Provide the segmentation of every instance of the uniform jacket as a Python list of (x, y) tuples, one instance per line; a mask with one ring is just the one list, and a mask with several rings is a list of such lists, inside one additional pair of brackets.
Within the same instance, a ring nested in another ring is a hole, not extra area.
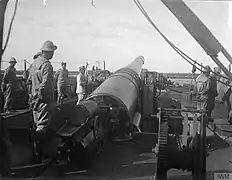
[(62, 85), (60, 84), (65, 84), (66, 86), (68, 79), (68, 73), (69, 73), (67, 69), (62, 68), (60, 69), (56, 72), (56, 73), (54, 77), (55, 79), (56, 84), (57, 82), (57, 86)]
[(210, 90), (211, 85), (211, 81), (210, 77), (205, 75), (206, 74), (201, 73), (203, 74), (201, 74), (196, 78), (196, 82), (194, 88), (195, 94), (196, 92), (196, 100), (201, 101), (205, 101), (203, 100), (207, 99), (209, 90)]
[(1, 88), (3, 93), (4, 92), (5, 92), (7, 85), (11, 86), (13, 89), (12, 85), (14, 85), (17, 77), (16, 76), (16, 69), (13, 67), (9, 66), (5, 71), (3, 76)]
[(31, 92), (33, 99), (39, 99), (43, 101), (41, 102), (48, 103), (52, 103), (54, 100), (54, 87), (53, 72), (53, 68), (50, 62), (46, 59), (42, 57), (38, 57), (33, 63), (31, 67), (28, 79), (28, 84), (30, 84), (32, 85)]
[(15, 82), (16, 78), (17, 78), (16, 75), (16, 69), (13, 67), (9, 66), (5, 71), (4, 73), (3, 80), (4, 83), (7, 84)]
[(213, 94), (211, 95), (215, 97), (218, 96), (217, 85), (217, 76), (216, 76), (213, 74), (210, 78), (210, 86), (209, 93)]
[(84, 83), (87, 81), (87, 78), (83, 75), (80, 73), (77, 75), (77, 84), (76, 93), (79, 94), (84, 93), (82, 94), (86, 93), (86, 90), (85, 87), (81, 84)]

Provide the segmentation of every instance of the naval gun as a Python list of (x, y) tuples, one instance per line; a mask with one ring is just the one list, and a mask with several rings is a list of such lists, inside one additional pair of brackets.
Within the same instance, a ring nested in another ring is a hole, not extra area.
[[(159, 180), (167, 179), (167, 173), (169, 169), (174, 168), (191, 171), (195, 179), (205, 179), (206, 145), (206, 121), (205, 112), (193, 110), (183, 110), (180, 102), (166, 97), (157, 97), (157, 82), (154, 77), (150, 82), (147, 78), (152, 74), (147, 71), (142, 71), (142, 66), (144, 62), (144, 57), (139, 57), (127, 66), (118, 70), (106, 80), (82, 102), (77, 106), (79, 109), (77, 115), (78, 118), (90, 123), (92, 128), (91, 139), (89, 135), (86, 141), (87, 136), (79, 142), (83, 143), (81, 144), (97, 142), (97, 152), (99, 152), (99, 146), (102, 150), (107, 141), (102, 141), (106, 137), (110, 140), (122, 141), (132, 139), (137, 136), (146, 136), (145, 141), (149, 141), (149, 136), (153, 143), (141, 142), (152, 150), (157, 157), (157, 167), (153, 169), (156, 173), (156, 179)], [(188, 119), (187, 113), (199, 114)], [(189, 129), (188, 121), (192, 122), (192, 129)], [(196, 127), (197, 121), (201, 128), (197, 129)], [(180, 161), (183, 156), (185, 161)], [(76, 141), (78, 136), (74, 135)]]
[[(140, 138), (140, 143), (147, 147), (157, 155), (157, 168), (153, 167), (156, 172), (156, 179), (159, 180), (167, 178), (167, 171), (171, 168), (176, 168), (191, 171), (197, 176), (204, 174), (205, 162), (204, 144), (205, 142), (205, 120), (203, 111), (197, 113), (203, 113), (201, 123), (201, 132), (193, 134), (189, 136), (186, 134), (188, 126), (186, 122), (186, 116), (182, 113), (181, 104), (178, 102), (169, 98), (158, 97), (156, 86), (158, 82), (152, 77), (150, 72), (142, 71), (142, 67), (144, 63), (144, 58), (141, 55), (128, 65), (118, 70), (108, 78), (99, 86), (83, 101), (79, 104), (66, 107), (68, 109), (65, 120), (59, 114), (54, 116), (52, 124), (57, 128), (53, 141), (57, 141), (56, 148), (57, 154), (55, 158), (45, 162), (42, 158), (42, 154), (39, 141), (33, 138), (31, 144), (33, 153), (31, 162), (25, 166), (11, 168), (11, 173), (18, 174), (22, 176), (39, 176), (49, 167), (53, 165), (59, 168), (59, 175), (63, 175), (68, 174), (61, 168), (65, 166), (71, 166), (78, 169), (84, 166), (89, 167), (97, 154), (104, 153), (104, 149), (109, 141), (120, 142), (126, 142), (131, 141), (137, 144), (136, 137), (141, 136), (146, 138)], [(184, 162), (179, 161), (181, 156), (186, 157)], [(196, 123), (196, 118), (191, 119)], [(200, 171), (196, 170), (200, 167)]]
[[(93, 126), (96, 135), (100, 133), (101, 126), (96, 126), (99, 122), (103, 122), (103, 116), (106, 124), (108, 123), (108, 131), (110, 140), (124, 141), (128, 137), (134, 140), (137, 135), (145, 136), (144, 140), (149, 141), (148, 137), (151, 137), (153, 143), (141, 142), (152, 149), (157, 158), (157, 162), (156, 172), (156, 180), (162, 180), (167, 179), (167, 173), (169, 169), (173, 168), (190, 171), (195, 179), (205, 179), (206, 163), (206, 119), (205, 112), (201, 111), (183, 109), (180, 102), (167, 97), (159, 97), (160, 93), (157, 96), (157, 88), (161, 83), (155, 79), (155, 73), (153, 78), (150, 71), (142, 71), (142, 66), (144, 62), (144, 57), (139, 57), (127, 66), (118, 70), (101, 84), (98, 88), (89, 95), (84, 102), (79, 105), (84, 107), (79, 114), (92, 114), (96, 121)], [(97, 104), (98, 111), (91, 108), (93, 104)], [(187, 117), (192, 113), (193, 117)], [(184, 162), (179, 160), (184, 158)], [(100, 115), (94, 112), (100, 112)], [(107, 116), (103, 112), (107, 112)], [(188, 127), (191, 123), (191, 128)]]
[[(117, 138), (125, 138), (125, 135), (129, 136), (134, 132), (139, 132), (140, 130), (141, 115), (140, 99), (140, 94), (141, 86), (140, 75), (144, 61), (144, 57), (138, 57), (131, 63), (125, 67), (120, 69), (110, 76), (83, 101), (75, 107), (72, 111), (73, 112), (69, 120), (57, 133), (59, 137), (61, 137), (63, 144), (58, 150), (60, 154), (66, 154), (66, 158), (79, 163), (81, 161), (74, 155), (80, 151), (80, 147), (87, 155), (83, 162), (91, 163), (93, 159), (92, 155), (101, 152), (104, 146), (110, 139)], [(73, 149), (77, 149), (75, 154)], [(68, 152), (73, 152), (73, 153), (66, 153)]]
[[(54, 142), (57, 152), (56, 157), (48, 161), (44, 161), (43, 156), (43, 151), (40, 140), (34, 137), (33, 136), (33, 132), (25, 130), (30, 134), (30, 145), (32, 153), (31, 161), (27, 164), (22, 166), (16, 166), (11, 168), (10, 173), (16, 176), (27, 176), (39, 177), (48, 167), (55, 165), (56, 167), (69, 166), (77, 168), (89, 167), (94, 159), (94, 156), (102, 152), (106, 144), (112, 139), (123, 139), (133, 135), (133, 133), (141, 131), (140, 127), (141, 119), (141, 89), (142, 85), (140, 75), (144, 61), (144, 57), (138, 57), (131, 63), (125, 67), (120, 69), (110, 76), (83, 101), (77, 105), (68, 106), (67, 113), (62, 117), (60, 113), (55, 113), (54, 117), (52, 117), (52, 125), (56, 131), (52, 138), (48, 139), (52, 143)], [(63, 170), (59, 168), (59, 175), (64, 175)], [(25, 128), (30, 126), (25, 124)], [(61, 110), (67, 107), (64, 106)], [(32, 117), (30, 115), (30, 121)]]
[(92, 93), (90, 95), (86, 100), (94, 100), (99, 104), (103, 104), (109, 106), (120, 109), (118, 113), (120, 114), (120, 122), (118, 123), (123, 123), (127, 129), (127, 133), (130, 133), (130, 130), (140, 131), (139, 127), (141, 120), (141, 109), (140, 102), (141, 98), (140, 94), (141, 88), (141, 83), (140, 76), (143, 64), (144, 64), (144, 58), (142, 56), (135, 58), (135, 60), (125, 67), (118, 70), (111, 76), (107, 79)]

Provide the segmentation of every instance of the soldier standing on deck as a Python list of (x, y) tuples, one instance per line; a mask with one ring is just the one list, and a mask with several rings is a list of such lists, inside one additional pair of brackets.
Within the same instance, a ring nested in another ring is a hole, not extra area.
[(17, 62), (15, 58), (13, 57), (9, 60), (10, 66), (5, 70), (2, 82), (2, 86), (1, 86), (3, 94), (4, 94), (4, 98), (5, 102), (4, 107), (4, 112), (10, 113), (10, 112), (14, 110), (12, 108), (13, 104), (14, 92), (16, 81), (16, 71), (15, 66)]
[(59, 105), (63, 104), (63, 99), (64, 101), (65, 96), (67, 96), (67, 89), (68, 73), (69, 73), (67, 69), (66, 68), (66, 63), (62, 62), (61, 65), (61, 69), (58, 70), (55, 75), (55, 82), (57, 85), (58, 96), (57, 101), (57, 105)]
[(56, 154), (56, 150), (53, 143), (50, 139), (53, 136), (50, 136), (50, 132), (52, 132), (51, 123), (52, 115), (55, 107), (54, 94), (53, 66), (51, 64), (49, 60), (53, 59), (54, 52), (58, 47), (50, 41), (45, 41), (41, 49), (41, 55), (34, 60), (31, 67), (29, 74), (28, 80), (28, 84), (31, 84), (31, 101), (30, 105), (33, 112), (33, 116), (35, 128), (35, 133), (36, 137), (40, 140), (43, 152), (44, 155), (48, 155), (50, 157), (54, 157)]
[(219, 67), (215, 67), (214, 70), (214, 71), (211, 76), (210, 79), (211, 86), (210, 87), (209, 93), (209, 97), (213, 99), (212, 100), (208, 110), (209, 111), (208, 113), (210, 116), (208, 117), (212, 117), (211, 116), (211, 114), (215, 106), (215, 99), (218, 95), (217, 81), (220, 77), (221, 69)]
[(51, 60), (54, 54), (54, 51), (58, 48), (50, 41), (46, 41), (41, 49), (41, 55), (36, 59), (34, 61), (31, 67), (28, 79), (28, 84), (32, 83), (31, 84), (32, 86), (31, 93), (32, 97), (31, 102), (31, 106), (33, 110), (33, 114), (34, 120), (36, 127), (36, 132), (41, 133), (46, 132), (50, 124), (51, 118), (52, 109), (54, 105), (54, 95), (53, 68), (49, 60)]
[(196, 79), (196, 83), (194, 87), (194, 93), (196, 96), (197, 105), (197, 109), (200, 110), (206, 111), (206, 114), (208, 118), (208, 120), (212, 120), (211, 117), (211, 110), (215, 100), (215, 94), (211, 91), (212, 87), (211, 87), (212, 85), (210, 75), (211, 70), (210, 66), (207, 65), (203, 71), (203, 73), (199, 75)]
[(79, 74), (77, 76), (77, 85), (76, 92), (78, 96), (78, 99), (77, 104), (78, 104), (83, 100), (84, 100), (86, 93), (87, 77), (85, 75), (85, 67), (83, 66), (82, 65), (79, 69)]

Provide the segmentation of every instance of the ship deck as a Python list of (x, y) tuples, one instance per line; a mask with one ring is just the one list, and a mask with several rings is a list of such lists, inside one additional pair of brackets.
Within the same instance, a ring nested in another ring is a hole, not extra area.
[[(148, 180), (155, 179), (155, 173), (157, 162), (156, 158), (152, 152), (150, 148), (146, 148), (137, 146), (133, 143), (109, 143), (105, 148), (101, 154), (95, 158), (93, 163), (91, 167), (87, 170), (77, 170), (75, 169), (71, 170), (71, 167), (67, 167), (69, 170), (74, 172), (68, 174), (67, 176), (61, 177), (62, 179), (85, 180), (85, 179), (92, 180), (138, 180)], [(227, 142), (231, 145), (228, 147), (220, 147), (220, 143), (216, 143), (217, 149), (211, 152), (207, 158), (207, 180), (213, 179), (213, 172), (232, 172), (232, 143), (231, 139), (227, 139)], [(217, 132), (220, 136), (220, 130), (227, 128), (229, 130), (231, 129), (231, 125), (228, 124), (226, 114), (227, 111), (225, 105), (216, 104), (213, 114), (214, 119), (217, 126)], [(189, 172), (182, 172), (174, 169), (170, 169), (168, 173), (168, 180), (193, 180)], [(59, 179), (57, 176), (57, 172), (53, 168), (49, 168), (46, 172), (43, 173), (40, 177), (35, 179), (44, 179), (48, 180)], [(12, 147), (12, 151), (17, 151), (16, 155), (16, 159), (19, 161), (30, 154), (22, 147)], [(175, 99), (180, 100), (181, 98), (181, 94), (177, 92), (173, 92), (169, 91), (161, 94), (162, 95), (171, 97)], [(207, 136), (211, 136), (215, 138), (213, 133), (209, 130), (208, 131)], [(227, 136), (232, 134), (232, 132), (228, 132), (223, 134), (223, 136)], [(148, 139), (144, 138), (139, 141), (145, 141)], [(215, 143), (216, 142), (221, 140), (216, 139)]]

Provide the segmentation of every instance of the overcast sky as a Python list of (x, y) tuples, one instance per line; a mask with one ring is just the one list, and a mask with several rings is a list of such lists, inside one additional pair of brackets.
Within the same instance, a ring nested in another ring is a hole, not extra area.
[[(95, 0), (96, 8), (91, 5), (90, 0), (49, 0), (46, 8), (43, 4), (43, 0), (19, 0), (19, 4), (8, 47), (3, 57), (3, 61), (8, 61), (11, 56), (15, 56), (19, 62), (15, 68), (22, 69), (23, 65), (22, 59), (26, 59), (32, 63), (32, 56), (38, 52), (45, 40), (52, 40), (58, 47), (52, 62), (55, 71), (59, 68), (60, 64), (54, 62), (68, 61), (68, 70), (75, 70), (87, 61), (92, 62), (99, 60), (106, 60), (106, 67), (110, 70), (115, 70), (129, 63), (136, 57), (143, 54), (146, 60), (145, 64), (145, 68), (160, 72), (191, 72), (191, 66), (182, 59), (161, 37), (143, 16), (132, 0)], [(160, 30), (176, 45), (193, 58), (205, 64), (216, 66), (193, 38), (184, 28), (160, 0), (141, 0), (141, 2)], [(228, 24), (229, 12), (229, 3), (225, 1), (205, 1), (185, 0), (186, 4), (194, 11), (213, 33), (230, 53), (232, 53), (232, 29), (230, 29)], [(8, 28), (9, 22), (13, 12), (14, 0), (10, 0), (6, 14), (5, 33)], [(2, 70), (9, 64), (2, 62)], [(228, 61), (222, 59), (226, 66), (228, 66)]]

